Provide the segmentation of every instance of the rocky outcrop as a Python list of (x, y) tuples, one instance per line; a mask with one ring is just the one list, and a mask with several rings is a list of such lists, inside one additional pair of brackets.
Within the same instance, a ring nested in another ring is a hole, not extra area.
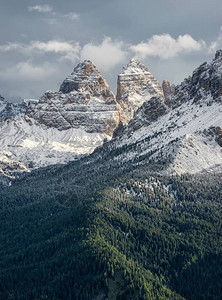
[(0, 159), (0, 183), (1, 181), (1, 176), (4, 176), (13, 179), (20, 175), (20, 174), (25, 172), (29, 172), (30, 171), (26, 168), (24, 163), (23, 162), (13, 161), (8, 159), (7, 154), (3, 156), (1, 154)]
[(4, 96), (3, 98), (0, 94), (0, 106), (4, 101)]
[[(192, 81), (193, 85), (199, 88), (200, 89), (201, 88), (205, 90), (203, 91), (209, 92), (213, 97), (213, 99), (217, 99), (218, 97), (222, 96), (222, 50), (218, 50), (215, 55), (215, 57), (213, 61), (209, 64), (205, 63), (203, 64), (193, 72)], [(195, 88), (193, 91), (194, 95), (195, 93)]]
[(168, 106), (169, 105), (171, 98), (174, 96), (175, 92), (175, 85), (171, 85), (169, 81), (165, 80), (163, 80), (162, 86), (165, 102)]
[[(143, 127), (149, 125), (153, 122), (157, 121), (160, 117), (168, 113), (169, 112), (169, 108), (167, 106), (164, 102), (162, 98), (152, 97), (151, 99), (143, 103), (143, 105), (136, 111), (133, 119), (128, 123), (127, 130), (128, 131), (134, 132)], [(116, 131), (115, 130), (116, 135), (117, 135)]]
[(0, 122), (6, 121), (6, 120), (14, 118), (17, 115), (21, 113), (25, 113), (27, 109), (27, 103), (24, 101), (23, 101), (20, 103), (13, 103), (7, 102), (4, 98), (0, 96)]
[(60, 130), (66, 130), (72, 128), (80, 128), (89, 133), (104, 133), (111, 136), (119, 121), (119, 114), (115, 97), (107, 83), (93, 63), (89, 61), (85, 61), (77, 65), (72, 74), (65, 79), (60, 88), (59, 92), (54, 92), (50, 91), (45, 93), (40, 99), (37, 105), (29, 107), (27, 114), (30, 118), (34, 118), (38, 122), (47, 126), (56, 128)]
[(138, 108), (146, 101), (153, 97), (163, 98), (163, 92), (161, 87), (159, 83), (143, 64), (136, 60), (131, 59), (126, 68), (124, 67), (122, 71), (118, 76), (117, 87), (117, 101), (120, 106), (120, 118), (123, 124), (127, 124), (133, 117)]
[(183, 103), (191, 100), (195, 102), (202, 101), (206, 99), (213, 101), (217, 101), (222, 102), (222, 50), (218, 50), (216, 53), (214, 58), (211, 63), (205, 62), (195, 69), (192, 75), (183, 81), (180, 85), (175, 88), (174, 96), (172, 96), (168, 103), (172, 107), (177, 107)]
[(212, 126), (207, 130), (204, 130), (204, 135), (207, 135), (205, 136), (210, 137), (216, 141), (221, 148), (222, 146), (222, 128), (219, 126), (216, 127)]

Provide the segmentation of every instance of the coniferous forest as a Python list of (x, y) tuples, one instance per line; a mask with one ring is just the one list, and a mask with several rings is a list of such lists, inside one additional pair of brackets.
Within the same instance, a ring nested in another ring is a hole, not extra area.
[(106, 162), (87, 163), (87, 158), (64, 166), (55, 166), (37, 170), (9, 187), (2, 187), (0, 193), (1, 213), (0, 224), (1, 228), (0, 243), (0, 299), (208, 299), (222, 299), (222, 258), (221, 219), (222, 179), (221, 174), (213, 175), (197, 175), (165, 176), (148, 171), (146, 167), (142, 166), (136, 168), (130, 165), (123, 167), (108, 166)]

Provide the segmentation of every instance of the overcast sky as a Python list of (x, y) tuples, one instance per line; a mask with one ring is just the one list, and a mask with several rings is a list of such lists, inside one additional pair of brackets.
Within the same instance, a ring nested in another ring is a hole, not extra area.
[(216, 49), (222, 48), (222, 0), (98, 0), (51, 0), (47, 1), (35, 0), (1, 0), (0, 17), (0, 94), (10, 100), (18, 98), (38, 98), (47, 90), (58, 90), (61, 83), (72, 71), (76, 64), (85, 59), (92, 60), (111, 86), (115, 94), (117, 75), (132, 57), (141, 60), (161, 83), (164, 78), (177, 85), (186, 77), (192, 74), (193, 70), (204, 61), (210, 61), (213, 57)]

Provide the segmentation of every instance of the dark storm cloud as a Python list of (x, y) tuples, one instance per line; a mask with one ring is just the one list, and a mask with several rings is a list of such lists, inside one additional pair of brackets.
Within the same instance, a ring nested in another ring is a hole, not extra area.
[(116, 76), (121, 70), (121, 66), (127, 63), (128, 59), (133, 56), (142, 60), (159, 80), (166, 79), (178, 83), (203, 61), (210, 60), (215, 50), (222, 46), (221, 14), (222, 4), (221, 0), (184, 1), (180, 0), (139, 0), (135, 1), (129, 0), (118, 0), (108, 1), (104, 0), (84, 1), (80, 0), (70, 1), (53, 0), (46, 1), (34, 0), (9, 0), (1, 3), (0, 16), (0, 93), (7, 97), (18, 96), (24, 97), (39, 98), (46, 89), (58, 89), (60, 83), (72, 70), (75, 65), (82, 59), (92, 59), (105, 76), (115, 92)]

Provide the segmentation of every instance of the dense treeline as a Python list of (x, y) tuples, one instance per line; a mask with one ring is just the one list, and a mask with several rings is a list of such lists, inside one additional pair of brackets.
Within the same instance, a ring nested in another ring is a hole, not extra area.
[(101, 163), (97, 168), (92, 163), (71, 163), (67, 166), (55, 167), (35, 171), (30, 175), (8, 188), (2, 188), (0, 194), (0, 299), (184, 299), (222, 299), (222, 256), (221, 223), (222, 175), (179, 176), (163, 176), (147, 171), (144, 165), (136, 169), (131, 166), (107, 169), (107, 163)]

